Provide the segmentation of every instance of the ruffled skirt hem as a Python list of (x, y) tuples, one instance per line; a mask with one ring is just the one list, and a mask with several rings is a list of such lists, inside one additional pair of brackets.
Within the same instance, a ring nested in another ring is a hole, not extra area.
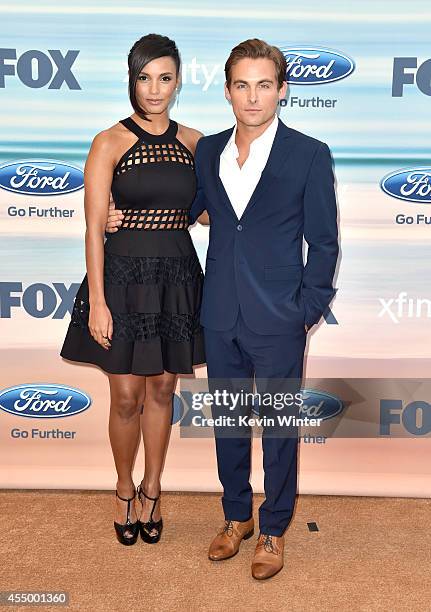
[(142, 341), (130, 341), (112, 338), (111, 347), (107, 350), (101, 347), (93, 338), (88, 329), (77, 327), (70, 325), (68, 329), (60, 355), (68, 360), (96, 365), (108, 373), (117, 374), (131, 374), (145, 376), (160, 374), (165, 371), (177, 374), (193, 374), (193, 366), (205, 365), (205, 357), (203, 329), (196, 333), (190, 341), (175, 341), (158, 337)]

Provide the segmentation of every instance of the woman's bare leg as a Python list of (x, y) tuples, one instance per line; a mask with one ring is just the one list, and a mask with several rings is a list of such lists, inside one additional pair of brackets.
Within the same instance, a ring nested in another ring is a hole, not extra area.
[[(135, 489), (132, 477), (133, 465), (140, 436), (140, 412), (145, 399), (146, 378), (129, 374), (125, 375), (109, 374), (109, 378), (111, 397), (109, 424), (109, 436), (118, 478), (116, 485), (119, 496), (129, 498), (133, 496)], [(121, 524), (126, 523), (127, 509), (127, 502), (121, 500), (116, 497), (115, 521)], [(130, 522), (135, 522), (137, 517), (134, 501), (131, 503)], [(132, 535), (130, 531), (126, 531), (124, 536), (128, 537)]]
[[(173, 394), (175, 390), (177, 375), (166, 372), (162, 374), (146, 378), (146, 394), (141, 423), (145, 455), (145, 471), (141, 485), (145, 493), (151, 497), (156, 497), (160, 491), (160, 480), (169, 440), (171, 430), (173, 399)], [(143, 504), (140, 519), (144, 523), (149, 520), (153, 501), (142, 498)], [(153, 521), (160, 520), (160, 499), (156, 505), (153, 515)]]

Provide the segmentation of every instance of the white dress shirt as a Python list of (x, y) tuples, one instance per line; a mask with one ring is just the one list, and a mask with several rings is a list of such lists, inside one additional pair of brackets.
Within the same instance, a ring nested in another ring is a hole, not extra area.
[(241, 169), (237, 161), (239, 153), (235, 140), (237, 125), (235, 127), (230, 138), (220, 156), (219, 176), (239, 220), (240, 219), (260, 179), (261, 174), (267, 163), (278, 126), (278, 116), (275, 115), (273, 121), (260, 136), (251, 142), (248, 156)]

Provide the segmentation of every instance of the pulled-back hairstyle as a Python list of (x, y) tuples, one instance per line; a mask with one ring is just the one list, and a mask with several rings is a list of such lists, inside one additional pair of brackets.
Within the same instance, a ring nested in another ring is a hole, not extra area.
[(136, 96), (136, 85), (138, 77), (144, 66), (151, 61), (158, 58), (168, 56), (174, 60), (176, 67), (176, 73), (178, 77), (180, 69), (180, 58), (178, 49), (174, 41), (165, 36), (157, 34), (147, 34), (135, 42), (130, 50), (128, 55), (129, 81), (128, 89), (130, 101), (133, 108), (137, 115), (143, 119), (149, 121), (145, 113), (138, 103)]
[(272, 60), (275, 65), (279, 90), (282, 86), (286, 78), (287, 62), (282, 52), (278, 47), (270, 45), (262, 40), (254, 38), (242, 42), (232, 49), (230, 55), (225, 64), (225, 75), (228, 88), (230, 87), (231, 81), (231, 75), (232, 67), (240, 60), (246, 58), (256, 59), (261, 58), (266, 58)]

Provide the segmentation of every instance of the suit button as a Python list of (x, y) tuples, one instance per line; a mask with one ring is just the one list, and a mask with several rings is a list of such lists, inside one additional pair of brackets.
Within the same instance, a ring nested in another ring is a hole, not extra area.
[(242, 231), (243, 228), (241, 224), (239, 224), (238, 226), (237, 224), (237, 229), (238, 231)]

